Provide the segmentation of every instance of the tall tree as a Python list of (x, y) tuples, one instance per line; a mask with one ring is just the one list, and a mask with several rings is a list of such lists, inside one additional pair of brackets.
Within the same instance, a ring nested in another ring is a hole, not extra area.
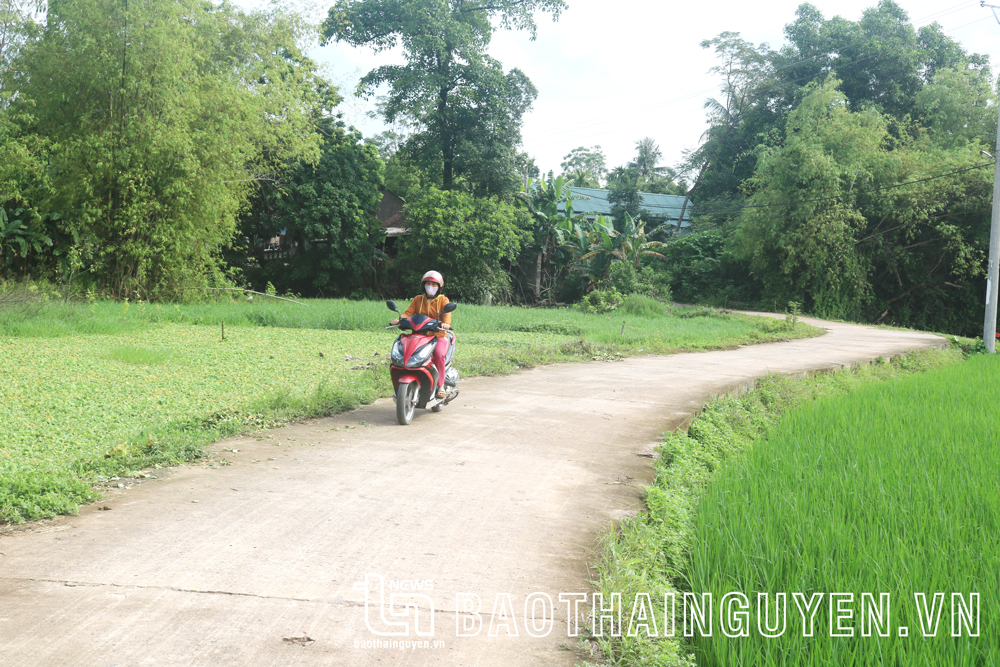
[(713, 39), (703, 41), (700, 47), (713, 49), (721, 62), (709, 70), (721, 79), (721, 99), (709, 98), (704, 105), (708, 112), (710, 127), (703, 135), (703, 144), (689, 153), (681, 167), (681, 171), (694, 176), (691, 188), (686, 191), (676, 229), (680, 231), (693, 195), (705, 193), (703, 200), (711, 199), (738, 188), (741, 182), (753, 173), (754, 161), (746, 159), (750, 150), (759, 140), (761, 134), (771, 129), (775, 117), (770, 107), (753, 105), (755, 95), (771, 72), (766, 44), (756, 46), (742, 39), (738, 33), (724, 32)]
[(608, 201), (610, 205), (614, 228), (621, 232), (625, 227), (626, 220), (639, 218), (643, 212), (641, 208), (642, 199), (639, 193), (639, 179), (637, 170), (633, 167), (627, 165), (617, 167), (611, 171), (608, 177)]
[(600, 145), (595, 145), (589, 148), (582, 146), (574, 149), (564, 157), (560, 166), (564, 175), (572, 178), (578, 187), (590, 187), (599, 188), (607, 173), (606, 158)]
[(659, 147), (651, 137), (646, 137), (636, 142), (636, 156), (630, 164), (636, 171), (639, 177), (644, 182), (648, 182), (662, 174), (662, 169), (658, 166), (662, 158), (662, 153)]
[(820, 85), (810, 85), (801, 102), (789, 117), (783, 146), (763, 150), (755, 176), (747, 188), (755, 190), (731, 244), (765, 286), (765, 300), (780, 307), (793, 299), (819, 315), (869, 320), (887, 309), (908, 313), (907, 320), (924, 325), (948, 322), (949, 304), (963, 296), (970, 281), (982, 273), (982, 250), (988, 221), (989, 175), (978, 153), (979, 144), (957, 146), (954, 150), (921, 150), (921, 143), (907, 136), (894, 137), (890, 130), (893, 119), (870, 108), (851, 111), (845, 95), (837, 90), (839, 82), (832, 77)]
[(465, 176), (473, 182), (473, 188), (492, 193), (516, 183), (516, 147), (520, 142), (520, 120), (538, 94), (525, 75), (517, 69), (504, 73), (501, 64), (486, 54), (495, 27), (528, 31), (533, 40), (536, 33), (535, 13), (542, 12), (557, 18), (566, 6), (564, 0), (498, 0), (486, 4), (461, 0), (340, 0), (331, 10), (323, 26), (324, 39), (341, 41), (356, 46), (366, 46), (378, 53), (401, 43), (407, 63), (376, 68), (362, 78), (357, 93), (369, 97), (384, 83), (389, 89), (381, 112), (387, 123), (403, 117), (417, 122), (423, 130), (412, 137), (411, 149), (426, 165), (439, 158), (442, 188), (448, 190), (454, 188), (458, 177)]
[(44, 0), (0, 0), (0, 78), (8, 70), (10, 64), (27, 41), (37, 32), (38, 26), (34, 19), (36, 14), (44, 8)]
[(334, 99), (312, 62), (302, 56), (298, 46), (310, 33), (298, 19), (279, 10), (244, 12), (228, 3), (217, 5), (196, 0), (77, 0), (50, 4), (44, 35), (22, 51), (17, 105), (29, 105), (34, 118), (24, 124), (24, 130), (50, 140), (51, 187), (38, 206), (61, 217), (60, 233), (70, 239), (78, 262), (116, 296), (182, 296), (184, 290), (220, 278), (219, 248), (228, 243), (236, 228), (236, 217), (259, 181), (268, 179), (291, 158), (317, 159), (319, 138), (314, 126), (317, 114)]
[(271, 238), (283, 232), (287, 238), (301, 239), (296, 255), (276, 261), (266, 261), (261, 245), (255, 244), (259, 268), (252, 267), (247, 270), (252, 281), (261, 288), (270, 282), (280, 290), (326, 297), (351, 295), (354, 291), (370, 285), (377, 254), (376, 246), (383, 236), (376, 214), (381, 198), (383, 164), (374, 145), (363, 143), (359, 133), (345, 128), (342, 122), (326, 116), (317, 124), (323, 137), (321, 157), (316, 165), (300, 160), (282, 177), (282, 183), (266, 185), (241, 223), (240, 233), (251, 238)]
[(419, 200), (407, 203), (405, 210), (410, 226), (410, 232), (403, 240), (398, 262), (404, 285), (417, 285), (421, 275), (429, 268), (440, 270), (445, 276), (447, 293), (458, 299), (477, 303), (508, 300), (510, 293), (511, 276), (508, 263), (515, 261), (523, 243), (530, 238), (528, 213), (498, 198), (477, 198), (458, 190), (442, 191), (432, 187)]

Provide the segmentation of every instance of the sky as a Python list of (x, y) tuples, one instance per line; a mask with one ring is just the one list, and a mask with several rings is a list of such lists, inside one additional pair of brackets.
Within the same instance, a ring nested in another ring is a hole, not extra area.
[[(539, 15), (537, 39), (532, 42), (526, 32), (497, 32), (489, 52), (508, 69), (516, 67), (524, 71), (538, 89), (538, 99), (523, 120), (523, 147), (543, 172), (554, 170), (558, 175), (563, 157), (576, 147), (601, 145), (611, 169), (633, 158), (637, 140), (651, 136), (661, 148), (664, 165), (673, 166), (681, 160), (684, 151), (696, 148), (706, 128), (704, 101), (720, 95), (719, 82), (708, 70), (716, 64), (713, 53), (700, 47), (701, 42), (729, 30), (756, 44), (765, 42), (776, 48), (784, 43), (783, 26), (792, 21), (800, 0), (772, 0), (766, 4), (726, 0), (666, 3), (641, 0), (566, 0), (569, 6), (556, 23), (547, 15)], [(962, 44), (967, 51), (989, 55), (996, 74), (1000, 69), (1000, 25), (989, 8), (980, 7), (979, 0), (897, 0), (917, 27), (938, 21), (945, 33)], [(374, 55), (371, 50), (339, 44), (313, 48), (311, 56), (327, 68), (327, 73), (347, 98), (341, 108), (346, 120), (368, 136), (386, 129), (381, 121), (367, 117), (374, 104), (352, 97), (353, 90), (360, 77), (377, 65), (403, 62), (400, 50)], [(813, 0), (826, 19), (838, 15), (854, 21), (878, 0)], [(313, 18), (321, 19), (332, 2), (300, 0), (311, 4)], [(262, 4), (256, 0), (237, 0), (246, 7)]]

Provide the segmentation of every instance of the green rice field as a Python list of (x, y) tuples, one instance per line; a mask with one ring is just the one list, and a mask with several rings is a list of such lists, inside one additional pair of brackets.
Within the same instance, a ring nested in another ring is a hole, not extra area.
[[(697, 636), (692, 647), (700, 667), (837, 666), (986, 666), (1000, 664), (1000, 437), (1000, 359), (980, 354), (961, 364), (858, 388), (851, 393), (818, 401), (790, 412), (770, 435), (723, 465), (706, 488), (697, 507), (687, 577), (692, 593), (712, 593), (716, 611), (712, 637)], [(750, 601), (746, 636), (725, 636), (719, 612), (724, 594), (739, 591)], [(758, 592), (770, 595), (772, 615), (780, 592), (787, 595), (787, 622), (782, 626), (769, 619), (777, 638), (764, 637), (759, 627)], [(816, 593), (823, 593), (812, 637), (803, 636), (805, 624), (792, 596), (797, 592), (809, 599)], [(830, 594), (852, 594), (833, 601), (843, 612), (834, 614)], [(865, 593), (874, 595), (874, 604), (862, 601)], [(889, 594), (888, 605), (880, 607), (882, 593)]]

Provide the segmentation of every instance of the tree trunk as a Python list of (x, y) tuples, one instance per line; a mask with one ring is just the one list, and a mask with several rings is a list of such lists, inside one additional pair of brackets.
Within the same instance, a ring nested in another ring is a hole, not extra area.
[(442, 188), (447, 191), (452, 189), (454, 184), (453, 173), (454, 148), (451, 130), (447, 121), (446, 113), (449, 88), (443, 87), (439, 90), (438, 120), (441, 134), (443, 165)]
[(677, 225), (677, 233), (681, 233), (681, 226), (686, 209), (691, 197), (691, 193), (695, 190), (718, 149), (728, 137), (735, 125), (731, 123), (726, 129), (716, 146), (716, 149), (707, 157), (705, 162), (699, 172), (691, 188), (689, 188), (683, 204)]
[(684, 200), (678, 220), (677, 227), (677, 232), (679, 235), (681, 231), (681, 227), (686, 209), (690, 200), (691, 194), (698, 185), (710, 162), (710, 160), (706, 160), (699, 172), (691, 188), (689, 188)]
[(540, 248), (536, 262), (536, 272), (534, 288), (534, 295), (537, 303), (540, 299), (543, 261), (543, 250)]
[(443, 170), (442, 189), (447, 191), (453, 189), (454, 184), (453, 175), (453, 168), (454, 150), (446, 137), (443, 147)]

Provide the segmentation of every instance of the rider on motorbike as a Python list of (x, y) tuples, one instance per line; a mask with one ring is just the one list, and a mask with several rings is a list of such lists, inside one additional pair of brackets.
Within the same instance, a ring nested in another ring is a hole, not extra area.
[[(441, 293), (443, 288), (444, 278), (439, 272), (431, 270), (425, 273), (421, 281), (424, 292), (413, 298), (407, 309), (402, 313), (401, 319), (419, 313), (440, 321), (442, 330), (435, 334), (438, 338), (433, 354), (433, 362), (438, 371), (437, 389), (436, 398), (443, 399), (446, 395), (444, 386), (445, 378), (445, 361), (449, 343), (445, 330), (451, 327), (451, 314), (441, 312), (445, 305), (449, 303), (449, 299)], [(390, 322), (393, 326), (398, 325), (399, 319)]]

